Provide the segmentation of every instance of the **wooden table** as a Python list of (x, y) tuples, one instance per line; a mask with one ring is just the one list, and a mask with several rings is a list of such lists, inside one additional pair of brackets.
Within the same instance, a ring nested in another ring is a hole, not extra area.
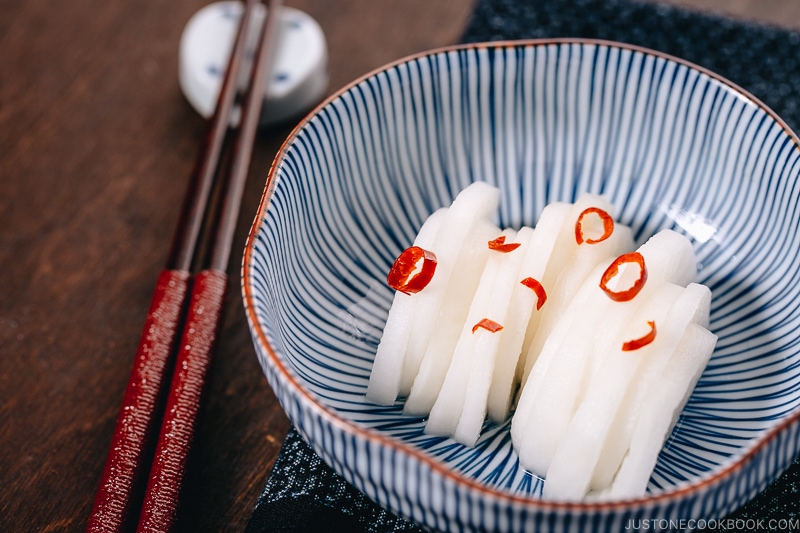
[[(190, 16), (208, 2), (193, 0), (165, 2), (35, 1), (4, 2), (0, 19), (0, 353), (0, 531), (79, 531), (85, 528), (154, 283), (165, 261), (181, 200), (203, 130), (203, 122), (181, 95), (176, 77), (179, 35)], [(256, 361), (241, 303), (238, 275), (245, 236), (257, 206), (271, 160), (292, 126), (288, 125), (261, 132), (255, 150), (230, 267), (230, 300), (190, 471), (182, 531), (242, 531), (289, 426)], [(415, 52), (457, 42), (466, 24), (474, 0), (293, 0), (285, 3), (311, 14), (325, 30), (330, 54), (330, 91), (387, 62)], [(683, 4), (800, 28), (800, 4), (794, 0), (683, 0)]]

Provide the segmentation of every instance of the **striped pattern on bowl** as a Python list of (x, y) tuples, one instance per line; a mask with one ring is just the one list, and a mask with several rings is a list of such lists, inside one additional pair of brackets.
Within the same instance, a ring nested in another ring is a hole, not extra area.
[[(379, 504), (426, 527), (450, 531), (498, 530), (619, 531), (633, 520), (709, 520), (721, 517), (752, 498), (790, 464), (800, 448), (800, 246), (798, 226), (800, 157), (797, 137), (763, 104), (717, 75), (660, 53), (609, 42), (560, 40), (460, 46), (411, 57), (362, 78), (331, 97), (294, 130), (274, 162), (245, 253), (243, 268), (244, 300), (258, 356), (271, 385), (294, 425), (329, 465)], [(618, 221), (631, 226), (639, 243), (661, 228), (673, 228), (691, 237), (699, 260), (699, 280), (713, 291), (710, 329), (720, 337), (715, 353), (660, 456), (645, 498), (627, 502), (562, 504), (541, 499), (542, 480), (520, 469), (506, 427), (489, 423), (475, 448), (423, 434), (423, 419), (402, 415), (402, 400), (387, 409), (364, 400), (372, 361), (393, 296), (384, 279), (396, 255), (411, 243), (422, 221), (475, 179), (498, 185), (501, 191), (500, 226), (532, 225), (548, 201), (571, 201), (584, 191), (604, 194), (616, 205)]]

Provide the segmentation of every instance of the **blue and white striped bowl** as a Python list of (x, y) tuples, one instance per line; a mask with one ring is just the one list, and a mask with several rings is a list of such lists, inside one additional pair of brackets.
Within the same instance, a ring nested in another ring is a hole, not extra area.
[[(271, 385), (292, 422), (320, 456), (352, 484), (385, 507), (428, 528), (452, 531), (619, 531), (642, 519), (654, 526), (702, 525), (740, 507), (786, 469), (800, 449), (800, 180), (800, 141), (769, 108), (716, 74), (656, 52), (610, 42), (555, 40), (461, 46), (419, 55), (392, 64), (357, 81), (332, 96), (296, 127), (275, 159), (244, 255), (243, 286), (245, 305), (259, 359)], [(448, 439), (425, 436), (421, 419), (401, 415), (401, 403), (387, 409), (364, 401), (371, 364), (393, 296), (384, 279), (393, 259), (410, 243), (425, 217), (475, 179), (497, 184), (502, 194), (499, 221), (502, 226), (532, 225), (547, 202), (573, 199), (585, 190), (605, 194), (614, 202), (620, 222), (631, 226), (640, 242), (661, 228), (674, 228), (692, 238), (700, 263), (699, 280), (714, 291), (710, 328), (720, 337), (716, 351), (658, 461), (645, 498), (624, 502), (565, 504), (541, 499), (542, 480), (520, 469), (505, 426), (487, 425), (478, 446), (469, 449)]]

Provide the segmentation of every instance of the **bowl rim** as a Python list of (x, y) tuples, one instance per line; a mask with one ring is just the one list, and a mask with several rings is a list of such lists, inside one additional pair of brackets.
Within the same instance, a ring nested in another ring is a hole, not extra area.
[[(249, 282), (257, 235), (261, 230), (276, 184), (276, 175), (292, 144), (309, 122), (331, 103), (364, 81), (400, 65), (427, 57), (466, 50), (537, 47), (553, 45), (592, 45), (641, 53), (676, 63), (703, 74), (736, 92), (769, 116), (793, 142), (796, 150), (800, 151), (800, 138), (777, 113), (750, 92), (724, 77), (704, 67), (670, 54), (637, 45), (609, 40), (568, 37), (491, 41), (449, 45), (411, 54), (377, 67), (331, 93), (300, 120), (282, 143), (269, 168), (266, 182), (256, 214), (247, 237), (241, 267), (243, 302), (248, 321), (268, 356), (269, 363), (281, 378), (282, 384), (303, 398), (303, 404), (329, 423), (370, 443), (391, 448), (393, 452), (406, 454), (425, 465), (434, 473), (488, 497), (511, 504), (530, 506), (541, 511), (598, 512), (655, 504), (681, 498), (723, 481), (755, 459), (759, 452), (791, 426), (800, 423), (800, 405), (747, 444), (745, 448), (730, 457), (718, 469), (707, 472), (693, 479), (682, 482), (670, 489), (635, 498), (595, 501), (556, 501), (528, 495), (516, 494), (492, 487), (449, 467), (427, 454), (370, 428), (354, 424), (318, 401), (286, 366), (270, 342), (257, 317), (254, 304), (253, 289)], [(800, 449), (790, 455), (795, 458)]]

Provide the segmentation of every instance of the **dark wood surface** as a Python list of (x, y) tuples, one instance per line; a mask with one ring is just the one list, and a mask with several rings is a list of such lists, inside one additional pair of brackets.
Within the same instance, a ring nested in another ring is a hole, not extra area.
[[(5, 0), (0, 9), (0, 325), (0, 531), (79, 531), (85, 528), (154, 283), (166, 259), (178, 211), (203, 130), (203, 121), (182, 98), (177, 80), (177, 51), (180, 34), (189, 17), (206, 3), (196, 0), (108, 2), (77, 0), (69, 2)], [(189, 488), (180, 523), (186, 531), (242, 531), (289, 426), (257, 363), (241, 305), (238, 273), (245, 236), (256, 210), (270, 162), (292, 124), (259, 133), (229, 269), (231, 295), (188, 479)], [(408, 54), (457, 42), (467, 22), (474, 0), (298, 0), (285, 2), (312, 15), (325, 30), (330, 56), (331, 91), (385, 63)], [(794, 0), (675, 0), (681, 4), (800, 29), (800, 4)]]

